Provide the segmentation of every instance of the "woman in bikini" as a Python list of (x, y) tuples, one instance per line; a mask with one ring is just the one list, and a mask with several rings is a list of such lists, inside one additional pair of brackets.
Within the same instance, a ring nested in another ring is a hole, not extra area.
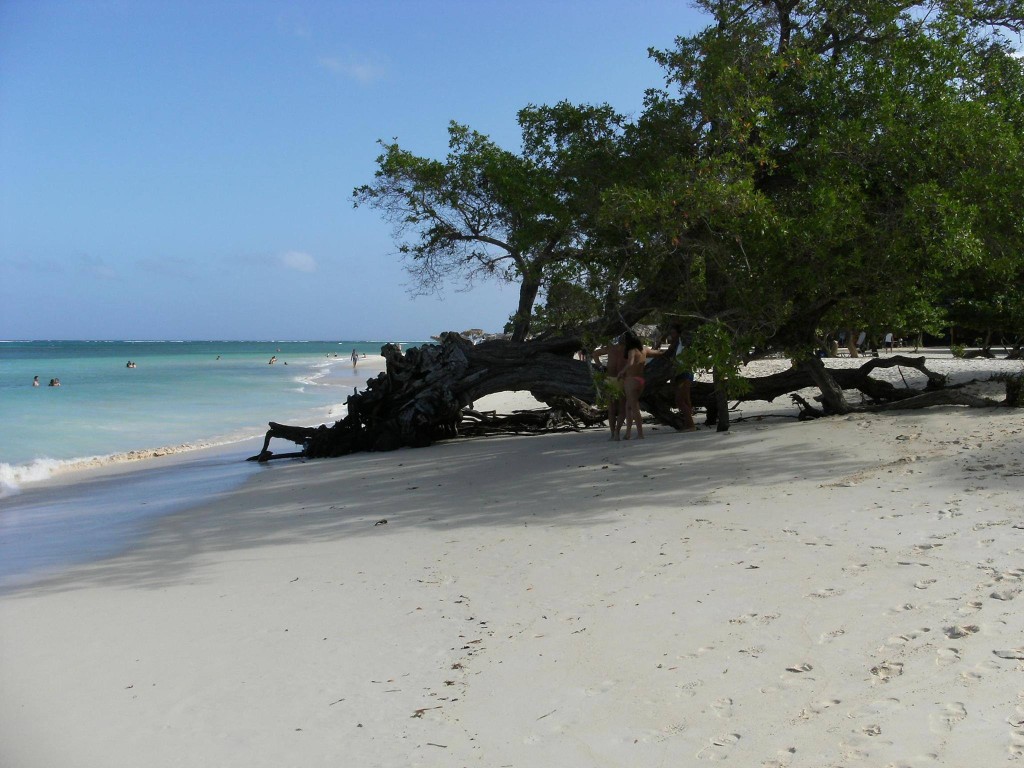
[(626, 358), (625, 364), (617, 377), (622, 380), (625, 393), (625, 439), (629, 441), (631, 425), (635, 423), (638, 439), (643, 439), (642, 417), (640, 412), (639, 399), (644, 387), (644, 367), (646, 360), (646, 352), (644, 346), (634, 334), (628, 333), (623, 336), (623, 340)]

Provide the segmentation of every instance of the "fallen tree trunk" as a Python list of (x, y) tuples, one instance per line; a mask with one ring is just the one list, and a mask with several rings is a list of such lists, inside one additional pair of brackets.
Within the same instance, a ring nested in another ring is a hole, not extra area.
[[(594, 367), (574, 358), (582, 343), (574, 337), (520, 342), (493, 341), (474, 345), (453, 332), (441, 335), (439, 344), (410, 349), (403, 354), (394, 344), (381, 348), (388, 368), (366, 384), (366, 389), (347, 398), (347, 416), (331, 426), (303, 427), (271, 423), (261, 451), (250, 460), (303, 456), (311, 458), (338, 456), (360, 451), (385, 451), (403, 447), (422, 447), (442, 439), (468, 435), (517, 434), (585, 428), (604, 422), (604, 413), (594, 406), (598, 399)], [(853, 411), (922, 407), (937, 404), (958, 404), (988, 407), (997, 403), (944, 389), (944, 378), (926, 369), (924, 358), (894, 357), (870, 360), (859, 369), (825, 369), (841, 390), (859, 390), (868, 403), (849, 407)], [(676, 372), (672, 358), (659, 357), (648, 365), (641, 407), (659, 422), (681, 430), (684, 426), (682, 416), (675, 408)], [(794, 367), (776, 374), (748, 379), (749, 390), (734, 401), (769, 401), (816, 385), (807, 367)], [(480, 413), (473, 408), (474, 401), (489, 394), (523, 389), (548, 406), (547, 410), (518, 412), (509, 416)], [(870, 376), (872, 369), (902, 366), (920, 371), (927, 377), (926, 400), (919, 389), (899, 388)], [(712, 383), (694, 382), (690, 391), (693, 405), (707, 409), (710, 424), (722, 408)], [(302, 451), (275, 455), (268, 448), (275, 437), (300, 445)]]

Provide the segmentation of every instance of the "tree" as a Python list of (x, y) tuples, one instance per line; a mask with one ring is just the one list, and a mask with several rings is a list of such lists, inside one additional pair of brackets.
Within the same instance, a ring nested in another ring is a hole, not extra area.
[(770, 0), (756, 4), (709, 0), (701, 4), (716, 20), (707, 30), (655, 55), (679, 93), (657, 100), (658, 115), (671, 114), (686, 126), (675, 152), (668, 145), (658, 188), (626, 211), (662, 239), (685, 244), (688, 259), (702, 259), (703, 301), (694, 309), (735, 329), (738, 347), (757, 336), (802, 358), (834, 412), (846, 409), (841, 392), (811, 353), (819, 328), (831, 313), (857, 314), (874, 323), (908, 322), (907, 307), (924, 317), (950, 282), (978, 267), (998, 249), (1020, 241), (1019, 217), (1012, 214), (1021, 207), (1019, 93), (1022, 69), (991, 25), (1021, 29), (1021, 15), (1008, 3), (915, 3), (867, 2), (856, 5)]
[(529, 333), (533, 306), (549, 272), (557, 265), (581, 258), (581, 229), (599, 196), (598, 187), (607, 181), (609, 162), (615, 159), (615, 146), (622, 119), (608, 106), (584, 107), (561, 104), (554, 107), (527, 107), (518, 114), (524, 148), (517, 154), (500, 148), (484, 135), (453, 122), (449, 126), (449, 154), (444, 161), (421, 158), (393, 143), (383, 144), (374, 183), (355, 188), (353, 195), (355, 205), (366, 204), (381, 211), (395, 226), (400, 249), (421, 290), (436, 290), (455, 273), (471, 281), (484, 276), (520, 284), (519, 302), (511, 323), (513, 341), (523, 341)]
[[(465, 126), (450, 125), (450, 151), (445, 161), (423, 159), (387, 143), (373, 183), (354, 190), (355, 203), (379, 208), (395, 225), (400, 248), (422, 288), (434, 288), (451, 274), (520, 281), (512, 343), (471, 346), (449, 334), (439, 348), (401, 358), (387, 349), (388, 371), (350, 402), (350, 415), (330, 429), (273, 426), (267, 437), (296, 439), (310, 456), (420, 444), (457, 432), (465, 407), (477, 396), (510, 388), (529, 389), (551, 404), (596, 398), (595, 380), (585, 363), (571, 358), (587, 338), (644, 320), (685, 318), (698, 325), (688, 364), (714, 371), (714, 386), (694, 386), (694, 401), (719, 411), (720, 429), (728, 426), (725, 399), (738, 382), (736, 367), (752, 347), (787, 350), (799, 363), (799, 369), (749, 384), (747, 397), (770, 398), (813, 384), (821, 389), (824, 413), (847, 412), (843, 389), (858, 388), (880, 409), (950, 403), (990, 405), (949, 390), (914, 393), (882, 385), (867, 375), (877, 365), (924, 365), (908, 358), (875, 359), (858, 371), (829, 372), (813, 351), (823, 329), (854, 321), (874, 327), (938, 322), (943, 313), (965, 313), (1020, 328), (1024, 190), (1024, 70), (1001, 33), (1024, 30), (1019, 4), (1013, 0), (938, 0), (928, 3), (865, 0), (857, 5), (818, 0), (699, 0), (713, 24), (654, 57), (665, 69), (669, 90), (651, 91), (639, 119), (629, 123), (606, 106), (527, 107), (518, 114), (523, 148), (513, 154)], [(643, 405), (665, 423), (672, 423), (672, 361), (662, 358), (651, 369)], [(548, 301), (535, 314), (552, 337), (524, 342), (540, 295)], [(942, 387), (938, 377), (928, 375), (930, 391)]]

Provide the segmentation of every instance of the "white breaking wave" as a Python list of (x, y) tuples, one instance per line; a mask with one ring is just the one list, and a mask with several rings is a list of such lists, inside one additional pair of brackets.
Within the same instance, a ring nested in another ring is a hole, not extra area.
[(105, 455), (101, 455), (61, 460), (45, 458), (36, 459), (26, 464), (14, 465), (0, 462), (0, 499), (19, 493), (23, 485), (46, 481), (61, 473), (81, 470), (102, 468), (109, 465), (150, 459), (204, 449), (221, 447), (261, 437), (263, 432), (233, 435), (229, 438), (201, 441), (157, 448), (133, 450)]
[(5, 463), (0, 463), (0, 499), (18, 493), (22, 484), (26, 483), (43, 481), (51, 477), (64, 466), (72, 462), (44, 458), (22, 465), (13, 465)]

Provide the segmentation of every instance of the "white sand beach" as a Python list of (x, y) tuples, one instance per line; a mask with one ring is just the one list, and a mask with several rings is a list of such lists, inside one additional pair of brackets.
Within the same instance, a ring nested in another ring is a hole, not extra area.
[[(999, 766), (1024, 756), (1024, 411), (945, 408), (817, 420), (744, 420), (725, 433), (648, 428), (646, 440), (614, 443), (602, 432), (448, 442), (425, 449), (269, 466), (232, 494), (159, 521), (151, 535), (128, 552), (0, 597), (0, 764), (8, 768), (179, 766), (516, 766), (690, 766), (713, 760), (736, 766)], [(995, 369), (1000, 364), (933, 360), (935, 370)], [(762, 410), (795, 413), (786, 402)], [(488, 405), (513, 404), (509, 394)]]

